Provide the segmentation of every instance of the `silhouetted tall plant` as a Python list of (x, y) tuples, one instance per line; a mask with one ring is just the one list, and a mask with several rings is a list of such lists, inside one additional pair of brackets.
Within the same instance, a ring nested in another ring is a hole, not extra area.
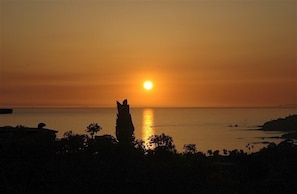
[(122, 104), (117, 101), (117, 109), (118, 111), (116, 123), (116, 135), (117, 139), (121, 145), (126, 145), (124, 146), (131, 145), (134, 139), (134, 126), (133, 124), (131, 115), (129, 111), (129, 106), (127, 100), (127, 99), (123, 101), (123, 104)]

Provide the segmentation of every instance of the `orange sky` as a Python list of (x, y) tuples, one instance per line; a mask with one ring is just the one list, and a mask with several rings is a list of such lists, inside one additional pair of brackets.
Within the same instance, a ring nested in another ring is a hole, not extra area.
[[(115, 101), (128, 98), (131, 106), (238, 106), (264, 106), (297, 105), (297, 6), (295, 0), (247, 0), (243, 1), (229, 0), (106, 0), (26, 0), (1, 0), (0, 15), (0, 107), (37, 106), (115, 106)], [(142, 82), (149, 79), (155, 83), (152, 91), (145, 91), (142, 87)]]

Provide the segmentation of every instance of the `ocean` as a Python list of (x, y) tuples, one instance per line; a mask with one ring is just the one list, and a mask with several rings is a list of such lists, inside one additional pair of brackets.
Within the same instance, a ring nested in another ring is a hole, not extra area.
[[(258, 126), (264, 124), (264, 122), (283, 117), (297, 113), (296, 108), (132, 108), (130, 110), (135, 129), (135, 135), (137, 139), (141, 139), (147, 142), (148, 137), (154, 134), (160, 134), (164, 133), (172, 137), (178, 151), (182, 153), (184, 144), (196, 144), (197, 150), (205, 153), (209, 150), (221, 150), (225, 149), (230, 150), (237, 149), (241, 149), (247, 152), (255, 152), (267, 145), (267, 142), (273, 142), (278, 143), (283, 140), (275, 137), (282, 136), (283, 132), (268, 132), (257, 130)], [(66, 131), (72, 131), (79, 134), (86, 134), (86, 128), (89, 124), (94, 122), (100, 125), (103, 129), (97, 135), (109, 134), (115, 136), (115, 127), (117, 112), (116, 108), (52, 108), (48, 109), (42, 108), (24, 108), (14, 109), (13, 114), (6, 114), (0, 115), (0, 126), (10, 126), (23, 125), (29, 127), (37, 127), (38, 123), (42, 122), (46, 124), (46, 128), (57, 130), (57, 137), (61, 138)]]

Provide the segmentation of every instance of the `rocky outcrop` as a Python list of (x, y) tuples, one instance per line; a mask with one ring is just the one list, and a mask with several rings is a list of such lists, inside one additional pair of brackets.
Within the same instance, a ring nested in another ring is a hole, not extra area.
[(262, 125), (260, 129), (266, 131), (297, 131), (297, 115), (291, 115), (284, 118), (279, 118), (275, 120), (273, 120), (266, 122)]

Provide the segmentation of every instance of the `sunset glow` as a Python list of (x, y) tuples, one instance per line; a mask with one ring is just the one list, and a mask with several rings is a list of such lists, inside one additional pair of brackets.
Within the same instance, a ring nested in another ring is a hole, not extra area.
[[(11, 1), (5, 0), (0, 3), (1, 8), (0, 15), (1, 30), (0, 51), (0, 107), (79, 107), (83, 106), (94, 107), (113, 107), (116, 100), (128, 98), (132, 106), (193, 107), (284, 106), (297, 105), (297, 71), (296, 40), (297, 28), (295, 0), (257, 1), (144, 1), (140, 0), (130, 1), (89, 0), (83, 1), (66, 0), (62, 1)], [(148, 92), (144, 92), (142, 84), (143, 78), (149, 78), (156, 83), (145, 86)]]
[(147, 90), (151, 90), (153, 87), (153, 83), (150, 81), (145, 81), (143, 84), (144, 89)]

